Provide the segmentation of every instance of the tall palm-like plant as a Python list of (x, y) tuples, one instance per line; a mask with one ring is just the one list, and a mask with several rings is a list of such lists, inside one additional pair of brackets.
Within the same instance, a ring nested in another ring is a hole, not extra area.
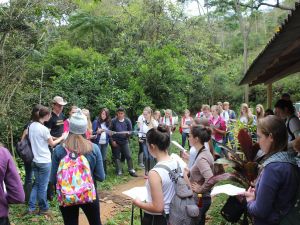
[(115, 29), (115, 24), (112, 18), (111, 17), (94, 15), (93, 16), (92, 12), (84, 11), (78, 11), (70, 17), (70, 30), (74, 32), (75, 36), (81, 39), (84, 37), (90, 36), (92, 40), (91, 40), (94, 48), (97, 49), (97, 41), (103, 39), (107, 36), (111, 36), (113, 32)]

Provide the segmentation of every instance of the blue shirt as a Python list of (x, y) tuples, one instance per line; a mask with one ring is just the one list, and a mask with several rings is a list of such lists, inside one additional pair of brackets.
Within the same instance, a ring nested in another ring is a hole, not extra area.
[(253, 216), (254, 220), (254, 225), (279, 225), (280, 220), (282, 217), (282, 215), (286, 215), (294, 202), (296, 195), (298, 189), (299, 181), (297, 177), (297, 173), (299, 173), (299, 169), (294, 165), (290, 163), (282, 162), (274, 162), (265, 166), (258, 180), (255, 193), (256, 199), (253, 201), (247, 203), (248, 212)]
[[(118, 118), (114, 118), (112, 121), (111, 128), (112, 131), (120, 132), (125, 131), (132, 131), (132, 125), (131, 121), (127, 118), (124, 118), (124, 121), (119, 121)], [(128, 143), (128, 140), (129, 134), (114, 134), (112, 137), (113, 141), (116, 141), (118, 145), (119, 144), (124, 144)]]
[[(93, 151), (85, 155), (90, 165), (90, 167), (94, 181), (94, 182), (96, 186), (96, 180), (101, 181), (105, 180), (105, 175), (103, 165), (102, 155), (101, 155), (99, 147), (95, 144), (91, 144), (93, 145)], [(52, 156), (52, 166), (51, 170), (50, 181), (52, 184), (56, 184), (56, 176), (59, 164), (62, 158), (63, 158), (68, 154), (62, 145), (58, 145), (55, 149)]]
[[(95, 119), (92, 124), (93, 134), (96, 135), (96, 138), (91, 140), (93, 143), (98, 144), (99, 144), (99, 142), (101, 134), (97, 134), (97, 132), (98, 128), (102, 128), (103, 129), (101, 126), (101, 121), (100, 123), (99, 119)], [(104, 131), (106, 134), (106, 144), (110, 143), (109, 142), (109, 137), (108, 133)], [(105, 129), (108, 130), (109, 130), (109, 126), (111, 126), (107, 123), (104, 125), (106, 126)]]

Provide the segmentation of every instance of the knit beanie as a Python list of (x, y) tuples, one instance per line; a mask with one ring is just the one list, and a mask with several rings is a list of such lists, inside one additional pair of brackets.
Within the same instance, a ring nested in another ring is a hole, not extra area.
[(74, 113), (72, 115), (69, 122), (69, 132), (73, 133), (74, 134), (85, 134), (87, 130), (87, 117), (82, 113), (81, 109), (76, 109), (78, 110)]

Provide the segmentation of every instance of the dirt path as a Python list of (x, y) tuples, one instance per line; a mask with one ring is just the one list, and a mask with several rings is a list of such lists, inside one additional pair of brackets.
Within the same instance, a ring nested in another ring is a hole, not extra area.
[[(145, 184), (145, 180), (143, 176), (143, 171), (139, 171), (138, 175), (140, 175), (136, 178), (133, 178), (126, 183), (122, 184), (119, 185), (113, 188), (113, 190), (109, 191), (99, 191), (100, 199), (101, 223), (105, 224), (107, 220), (107, 219), (112, 217), (117, 213), (121, 211), (126, 207), (130, 207), (131, 205), (131, 199), (122, 194), (123, 191), (139, 186), (144, 186)], [(81, 211), (80, 210), (79, 223), (81, 225), (89, 225), (89, 224), (83, 212)]]

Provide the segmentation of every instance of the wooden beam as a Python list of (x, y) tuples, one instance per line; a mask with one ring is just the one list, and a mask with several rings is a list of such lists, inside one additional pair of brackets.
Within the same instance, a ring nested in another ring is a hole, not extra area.
[(268, 109), (272, 109), (272, 83), (271, 83), (267, 85), (267, 107)]
[(285, 69), (281, 70), (278, 68), (277, 67), (277, 72), (270, 71), (263, 76), (259, 77), (250, 84), (250, 86), (252, 86), (263, 83), (267, 84), (269, 83), (273, 83), (287, 76), (295, 73), (300, 72), (300, 57), (298, 61), (293, 63), (294, 64), (285, 65)]
[(270, 83), (274, 83), (274, 82), (279, 80), (289, 75), (294, 74), (298, 72), (300, 72), (300, 59), (299, 61), (292, 65), (291, 65), (285, 69), (286, 70), (281, 71), (274, 76), (269, 78), (270, 79), (266, 79), (265, 83), (267, 84)]

